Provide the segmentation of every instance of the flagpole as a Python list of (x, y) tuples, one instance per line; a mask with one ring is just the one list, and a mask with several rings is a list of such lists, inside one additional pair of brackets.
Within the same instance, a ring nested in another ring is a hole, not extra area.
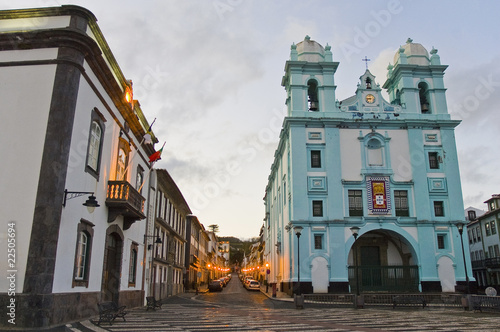
[[(148, 172), (146, 177), (138, 190), (140, 192), (142, 188), (147, 180), (153, 168), (154, 163), (158, 160), (154, 160), (156, 161), (151, 162), (151, 166)], [(157, 151), (161, 151), (164, 147), (166, 143), (165, 141), (164, 144), (163, 144), (161, 149)]]
[[(125, 176), (127, 175), (128, 168), (129, 170), (130, 165), (132, 165), (132, 161), (133, 161), (136, 155), (138, 155), (138, 150), (137, 148), (136, 152), (128, 162), (128, 164), (124, 171), (123, 176), (124, 178), (121, 180), (125, 180)], [(141, 146), (145, 139), (143, 137), (143, 139), (139, 145), (140, 146)]]
[[(156, 120), (156, 118), (155, 118), (149, 127), (146, 133), (143, 137), (140, 143), (139, 144), (139, 148), (144, 143), (146, 139), (145, 136), (149, 134), (151, 130), (152, 126)], [(132, 158), (129, 161), (127, 166), (124, 171), (123, 176), (124, 177), (125, 177), (130, 166), (135, 157), (138, 153), (138, 149), (136, 149), (136, 154), (134, 154)], [(121, 179), (124, 180), (125, 180), (125, 178)], [(149, 139), (150, 141), (150, 138)]]
[(148, 172), (146, 176), (146, 177), (138, 190), (138, 192), (140, 192), (145, 183), (149, 177), (150, 174), (153, 168), (151, 167)]

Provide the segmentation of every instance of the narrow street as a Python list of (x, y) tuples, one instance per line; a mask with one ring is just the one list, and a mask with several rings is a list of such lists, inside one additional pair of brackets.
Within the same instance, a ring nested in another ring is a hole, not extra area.
[(197, 299), (208, 302), (231, 307), (235, 305), (250, 307), (256, 307), (262, 309), (279, 309), (293, 308), (293, 303), (278, 301), (273, 301), (259, 291), (251, 290), (253, 291), (246, 290), (243, 286), (241, 282), (237, 277), (233, 277), (231, 281), (227, 285), (222, 292), (211, 292), (205, 293), (197, 297)]
[(466, 312), (462, 310), (392, 309), (365, 309), (317, 307), (299, 310), (294, 307), (293, 302), (274, 300), (259, 291), (247, 291), (236, 277), (220, 292), (195, 294), (187, 293), (166, 299), (161, 309), (154, 311), (147, 311), (143, 308), (130, 309), (125, 322), (117, 319), (112, 325), (104, 324), (100, 327), (89, 321), (72, 324), (65, 329), (74, 332), (102, 331), (193, 331), (322, 331), (499, 331), (500, 319), (499, 315), (480, 313)]

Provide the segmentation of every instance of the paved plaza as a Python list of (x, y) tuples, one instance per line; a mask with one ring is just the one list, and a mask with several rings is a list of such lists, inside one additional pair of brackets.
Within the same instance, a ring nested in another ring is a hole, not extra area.
[[(125, 322), (117, 319), (112, 325), (106, 324), (99, 326), (89, 321), (66, 325), (66, 331), (117, 331), (191, 331), (195, 332), (208, 331), (500, 331), (500, 315), (488, 313), (477, 313), (455, 309), (423, 309), (419, 308), (383, 309), (326, 308), (307, 308), (300, 310), (293, 307), (276, 309), (266, 309), (255, 307), (227, 305), (206, 302), (198, 300), (203, 296), (188, 293), (167, 299), (161, 309), (156, 311), (147, 311), (143, 308), (130, 309)], [(276, 299), (273, 301), (282, 301), (285, 299)]]

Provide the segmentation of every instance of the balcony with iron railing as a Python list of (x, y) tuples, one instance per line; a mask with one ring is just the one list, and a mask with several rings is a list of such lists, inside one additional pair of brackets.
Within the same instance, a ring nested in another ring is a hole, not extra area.
[(487, 258), (485, 259), (485, 263), (486, 267), (493, 268), (499, 268), (500, 266), (500, 257), (494, 257), (492, 258)]
[(120, 215), (124, 217), (124, 222), (123, 226), (124, 230), (128, 229), (135, 221), (147, 218), (144, 214), (144, 207), (145, 199), (128, 181), (108, 181), (107, 195), (105, 204), (109, 209), (108, 222), (112, 222)]
[(482, 269), (486, 268), (485, 261), (486, 260), (474, 260), (470, 262), (472, 263), (471, 264), (473, 269)]
[(194, 267), (198, 268), (200, 265), (200, 260), (196, 255), (192, 254), (190, 257), (190, 265), (192, 265)]
[(495, 268), (500, 268), (500, 257), (495, 257), (491, 258), (488, 258), (480, 260), (475, 260), (471, 261), (472, 268), (475, 269)]

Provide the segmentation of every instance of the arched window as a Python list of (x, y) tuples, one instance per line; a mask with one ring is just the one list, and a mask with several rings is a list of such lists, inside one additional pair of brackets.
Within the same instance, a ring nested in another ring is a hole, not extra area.
[(367, 148), (368, 165), (371, 166), (383, 166), (383, 153), (382, 144), (378, 139), (374, 138), (373, 138), (368, 141), (366, 146)]
[(129, 278), (128, 283), (129, 281), (129, 286), (134, 286), (136, 283), (137, 268), (138, 248), (138, 244), (134, 242), (131, 245), (130, 257), (129, 262)]
[(88, 287), (89, 278), (90, 272), (90, 266), (92, 247), (92, 241), (94, 232), (93, 228), (94, 224), (86, 220), (82, 219), (78, 225), (77, 231), (75, 257), (74, 263), (73, 278), (72, 287)]
[(142, 186), (144, 179), (144, 170), (140, 165), (137, 167), (136, 182), (136, 188), (140, 194), (142, 191)]
[(100, 126), (96, 121), (92, 121), (90, 132), (90, 139), (89, 143), (88, 150), (87, 166), (96, 172), (98, 171), (98, 165), (100, 154), (101, 139), (102, 131)]
[(76, 265), (75, 280), (86, 280), (88, 264), (87, 265), (88, 258), (89, 236), (83, 231), (79, 232), (77, 250)]
[(308, 103), (309, 111), (318, 111), (319, 109), (318, 95), (318, 91), (317, 82), (314, 80), (309, 80), (307, 86), (308, 84)]
[(431, 113), (430, 105), (429, 90), (428, 85), (424, 82), (420, 82), (418, 85), (420, 103), (421, 109), (421, 113), (425, 114), (427, 113)]
[(105, 126), (104, 124), (106, 121), (104, 117), (97, 108), (94, 108), (91, 113), (91, 119), (88, 140), (87, 152), (87, 156), (85, 166), (85, 171), (93, 176), (97, 179), (99, 178), (99, 174), (101, 158), (103, 142), (105, 130)]
[(118, 154), (117, 167), (116, 176), (116, 180), (120, 180), (118, 181), (124, 180), (126, 168), (126, 165), (127, 155), (124, 149), (120, 148)]
[(395, 98), (391, 103), (391, 104), (396, 105), (401, 105), (401, 93), (399, 89), (397, 89), (395, 94)]
[(367, 77), (365, 81), (366, 85), (366, 89), (371, 89), (372, 87), (372, 79), (371, 81), (370, 77)]

